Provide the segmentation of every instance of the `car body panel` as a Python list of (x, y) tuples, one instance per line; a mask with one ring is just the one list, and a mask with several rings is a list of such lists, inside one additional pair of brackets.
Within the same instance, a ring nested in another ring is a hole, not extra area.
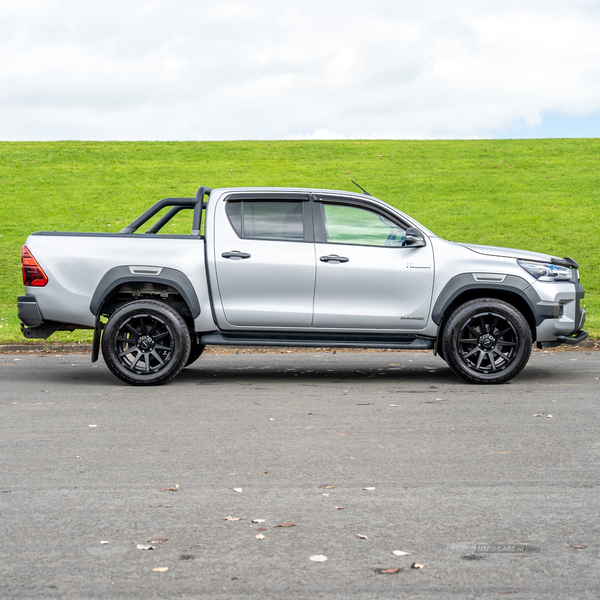
[[(419, 331), (425, 327), (429, 316), (434, 274), (433, 254), (431, 245), (420, 248), (357, 246), (349, 244), (316, 244), (317, 270), (313, 326), (317, 328), (337, 327), (341, 328), (403, 330)], [(347, 258), (349, 262), (321, 262), (320, 257), (334, 255)]]

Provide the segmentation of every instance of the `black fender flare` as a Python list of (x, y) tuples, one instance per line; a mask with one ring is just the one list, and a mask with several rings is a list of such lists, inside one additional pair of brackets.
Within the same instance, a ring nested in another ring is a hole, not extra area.
[(529, 282), (519, 276), (511, 275), (506, 275), (502, 281), (494, 282), (477, 281), (472, 273), (464, 273), (451, 278), (437, 298), (432, 311), (432, 319), (439, 327), (449, 306), (463, 293), (473, 290), (489, 291), (493, 297), (493, 292), (501, 291), (517, 295), (526, 303), (530, 310), (537, 327), (546, 319), (558, 317), (558, 303), (542, 301), (539, 295)]
[(177, 290), (187, 304), (194, 319), (200, 314), (201, 308), (195, 291), (190, 281), (184, 273), (176, 269), (165, 267), (151, 267), (161, 271), (157, 274), (147, 273), (133, 274), (128, 266), (117, 266), (107, 271), (98, 284), (90, 302), (90, 311), (98, 318), (105, 300), (122, 284), (142, 281), (170, 286)]

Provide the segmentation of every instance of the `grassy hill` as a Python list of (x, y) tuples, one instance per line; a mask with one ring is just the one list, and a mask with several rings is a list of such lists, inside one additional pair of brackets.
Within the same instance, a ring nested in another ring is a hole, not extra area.
[[(22, 293), (20, 250), (29, 232), (41, 230), (117, 231), (161, 197), (194, 195), (197, 186), (295, 186), (355, 190), (352, 178), (374, 195), (404, 211), (447, 240), (513, 247), (573, 257), (580, 263), (581, 280), (586, 290), (587, 327), (593, 337), (600, 337), (600, 263), (598, 245), (600, 238), (600, 139), (553, 139), (541, 140), (417, 141), (127, 142), (0, 142), (0, 343), (23, 342), (16, 313), (16, 296)], [(89, 332), (55, 334), (50, 340), (89, 341)]]

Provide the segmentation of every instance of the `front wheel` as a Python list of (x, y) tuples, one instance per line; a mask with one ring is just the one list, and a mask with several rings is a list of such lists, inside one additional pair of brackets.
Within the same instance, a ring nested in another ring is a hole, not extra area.
[(530, 357), (532, 344), (532, 335), (528, 323), (522, 314), (510, 304), (500, 300), (485, 298), (470, 301), (459, 307), (452, 313), (443, 331), (442, 344), (444, 358), (455, 373), (469, 382), (476, 383), (498, 384), (509, 381), (522, 371)]
[(102, 354), (109, 369), (121, 380), (132, 385), (157, 385), (166, 383), (176, 376), (184, 367), (190, 354), (191, 342), (188, 326), (178, 312), (163, 303), (152, 300), (141, 300), (128, 303), (120, 308), (111, 315), (105, 328), (102, 340)]

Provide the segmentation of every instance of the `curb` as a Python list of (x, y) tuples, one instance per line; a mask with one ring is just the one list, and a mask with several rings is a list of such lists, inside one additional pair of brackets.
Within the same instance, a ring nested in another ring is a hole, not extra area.
[[(10, 344), (0, 345), (0, 353), (66, 353), (78, 354), (92, 353), (92, 344), (34, 343), (29, 344)], [(320, 348), (261, 346), (240, 347), (234, 346), (207, 346), (207, 353), (262, 353), (267, 352), (284, 353), (313, 352), (326, 351), (331, 349), (325, 345)], [(592, 340), (588, 339), (575, 346), (564, 345), (547, 350), (554, 351), (579, 351), (587, 349), (600, 349), (600, 339)], [(331, 348), (337, 352), (352, 351), (377, 351), (382, 352), (388, 349), (355, 349)], [(422, 352), (429, 352), (428, 349)], [(537, 350), (534, 345), (533, 350)]]
[(59, 352), (83, 353), (92, 351), (92, 344), (72, 344), (50, 343), (46, 344), (36, 343), (31, 344), (12, 344), (0, 345), (0, 353), (17, 352), (48, 352), (46, 353)]

